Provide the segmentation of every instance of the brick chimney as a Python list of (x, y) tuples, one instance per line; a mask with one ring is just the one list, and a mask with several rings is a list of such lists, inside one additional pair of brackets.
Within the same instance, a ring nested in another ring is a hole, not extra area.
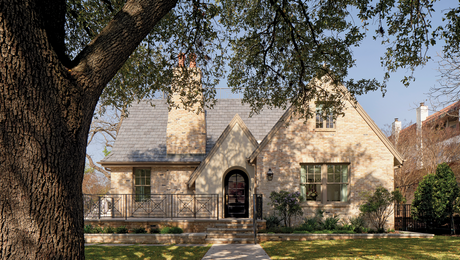
[(428, 106), (425, 106), (424, 102), (420, 103), (420, 108), (419, 106), (416, 110), (416, 120), (417, 130), (420, 130), (422, 126), (423, 121), (428, 117)]
[(185, 83), (180, 80), (172, 84), (173, 93), (172, 100), (177, 107), (170, 110), (168, 114), (167, 134), (166, 138), (167, 150), (167, 154), (206, 154), (206, 132), (205, 115), (200, 109), (201, 102), (199, 102), (185, 110), (182, 99), (186, 100), (186, 96), (181, 98), (180, 92), (187, 94), (195, 92), (199, 92), (196, 97), (199, 101), (203, 100), (201, 80), (202, 75), (200, 69), (196, 67), (196, 54), (189, 55), (190, 63), (190, 67), (185, 68), (185, 55), (181, 53), (179, 56), (179, 65), (174, 72), (177, 75), (185, 72), (182, 70), (188, 70), (190, 79)]

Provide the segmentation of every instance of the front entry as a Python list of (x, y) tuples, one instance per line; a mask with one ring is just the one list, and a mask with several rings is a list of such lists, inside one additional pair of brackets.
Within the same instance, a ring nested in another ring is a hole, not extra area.
[(225, 178), (225, 217), (245, 218), (249, 217), (249, 210), (248, 212), (249, 204), (249, 185), (248, 176), (243, 171), (239, 170), (234, 170), (227, 174)]

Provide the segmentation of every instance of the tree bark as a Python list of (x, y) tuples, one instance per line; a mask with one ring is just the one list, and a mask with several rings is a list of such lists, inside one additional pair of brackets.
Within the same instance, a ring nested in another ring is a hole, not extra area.
[[(124, 8), (93, 42), (72, 62), (68, 61), (63, 52), (63, 41), (62, 32), (63, 24), (57, 25), (52, 22), (63, 23), (62, 14), (65, 9), (65, 1), (31, 1), (0, 0), (0, 7), (0, 259), (84, 259), (84, 250), (82, 184), (84, 172), (87, 136), (93, 112), (102, 90), (140, 42), (160, 19), (175, 6), (176, 1), (128, 1)], [(42, 6), (48, 5), (58, 12), (55, 19), (48, 14), (50, 9)]]

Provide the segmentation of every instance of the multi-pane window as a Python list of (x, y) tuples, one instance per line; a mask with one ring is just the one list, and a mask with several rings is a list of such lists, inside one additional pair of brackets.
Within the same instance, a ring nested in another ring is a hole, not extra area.
[(151, 176), (150, 169), (135, 169), (134, 178), (134, 182), (135, 200), (136, 202), (143, 201), (150, 199), (151, 189)]
[(335, 201), (346, 202), (348, 197), (349, 171), (349, 164), (310, 164), (301, 166), (301, 194), (306, 200), (321, 201), (324, 203), (330, 201)]
[(316, 107), (316, 128), (334, 128), (334, 120), (332, 110), (328, 108), (327, 107), (326, 109), (324, 104), (317, 104)]
[(345, 202), (347, 201), (348, 187), (348, 165), (336, 164), (338, 165), (327, 165), (327, 201), (340, 201)]
[(303, 165), (301, 168), (301, 192), (302, 196), (308, 200), (315, 200), (321, 201), (321, 181), (322, 183), (321, 176), (321, 165)]

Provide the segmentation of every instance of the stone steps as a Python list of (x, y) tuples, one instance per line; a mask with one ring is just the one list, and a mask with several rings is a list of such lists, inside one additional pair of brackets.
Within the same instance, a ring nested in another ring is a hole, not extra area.
[(253, 238), (254, 234), (252, 233), (236, 233), (232, 234), (218, 233), (207, 233), (206, 239), (207, 238)]
[(251, 229), (253, 228), (253, 224), (252, 223), (250, 224), (216, 224), (215, 226), (218, 228), (240, 228)]
[(254, 240), (253, 225), (252, 220), (235, 220), (231, 219), (224, 223), (216, 224), (214, 228), (207, 228), (206, 242), (214, 244), (253, 244)]
[(206, 238), (206, 243), (219, 244), (254, 244), (254, 239), (252, 238)]

